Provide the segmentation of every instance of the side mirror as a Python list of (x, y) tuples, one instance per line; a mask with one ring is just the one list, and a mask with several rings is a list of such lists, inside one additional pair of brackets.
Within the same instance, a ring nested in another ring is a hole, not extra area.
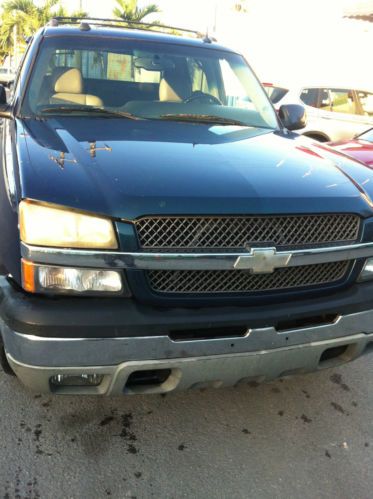
[(5, 85), (0, 84), (0, 118), (11, 118), (12, 114), (11, 113), (11, 108), (7, 103), (7, 97), (6, 90), (4, 86)]
[(289, 130), (298, 130), (306, 127), (307, 121), (306, 109), (302, 106), (297, 104), (287, 104), (281, 106), (278, 114), (280, 119), (284, 126)]

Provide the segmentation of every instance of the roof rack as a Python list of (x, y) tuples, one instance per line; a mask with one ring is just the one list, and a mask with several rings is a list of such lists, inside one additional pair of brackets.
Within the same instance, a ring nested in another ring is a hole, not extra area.
[(203, 39), (207, 44), (217, 40), (211, 37), (207, 34), (204, 34), (198, 31), (166, 25), (155, 23), (148, 23), (137, 21), (129, 21), (118, 19), (111, 19), (88, 17), (58, 16), (51, 19), (48, 25), (55, 27), (61, 25), (76, 24), (80, 24), (80, 29), (84, 31), (90, 31), (90, 25), (104, 27), (123, 28), (159, 32), (163, 32), (167, 34), (182, 34), (193, 35), (198, 38)]

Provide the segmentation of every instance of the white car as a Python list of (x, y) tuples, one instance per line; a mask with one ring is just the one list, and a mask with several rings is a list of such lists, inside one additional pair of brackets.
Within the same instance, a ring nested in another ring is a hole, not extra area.
[(286, 86), (269, 83), (262, 83), (277, 111), (284, 104), (294, 103), (301, 104), (306, 108), (308, 120), (307, 125), (300, 133), (322, 142), (350, 139), (373, 126), (373, 90), (335, 86), (306, 86), (289, 88)]

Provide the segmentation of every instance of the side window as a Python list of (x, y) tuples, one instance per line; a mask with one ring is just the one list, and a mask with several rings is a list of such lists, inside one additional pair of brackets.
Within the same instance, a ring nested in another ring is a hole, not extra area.
[(358, 114), (356, 103), (354, 100), (353, 91), (346, 89), (338, 89), (332, 88), (334, 89), (330, 89), (331, 101), (331, 111), (333, 112), (349, 114)]
[(364, 91), (357, 91), (358, 97), (362, 108), (363, 114), (371, 116), (373, 116), (373, 93)]
[(319, 107), (318, 104), (318, 99), (319, 89), (315, 88), (306, 88), (302, 90), (300, 97), (301, 101), (305, 104), (312, 107)]
[(331, 99), (329, 90), (325, 89), (318, 89), (320, 90), (319, 97), (319, 103), (318, 107), (321, 109), (329, 111), (331, 110)]
[(288, 90), (280, 87), (276, 87), (270, 86), (265, 85), (264, 88), (266, 91), (270, 99), (273, 104), (277, 104), (288, 92)]

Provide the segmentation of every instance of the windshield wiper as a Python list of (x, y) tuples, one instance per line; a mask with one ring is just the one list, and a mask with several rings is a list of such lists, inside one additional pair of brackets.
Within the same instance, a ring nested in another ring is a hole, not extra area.
[(238, 120), (221, 117), (219, 116), (203, 114), (166, 114), (159, 117), (163, 120), (178, 121), (182, 121), (198, 123), (202, 123), (224, 125), (243, 126), (247, 127), (250, 126), (245, 123)]
[(142, 120), (146, 118), (139, 117), (128, 112), (116, 111), (94, 106), (52, 106), (41, 109), (40, 113), (46, 113), (50, 114), (57, 113), (64, 113), (68, 114), (77, 112), (94, 113), (101, 114), (105, 115), (109, 117), (118, 117), (130, 119), (135, 120)]

